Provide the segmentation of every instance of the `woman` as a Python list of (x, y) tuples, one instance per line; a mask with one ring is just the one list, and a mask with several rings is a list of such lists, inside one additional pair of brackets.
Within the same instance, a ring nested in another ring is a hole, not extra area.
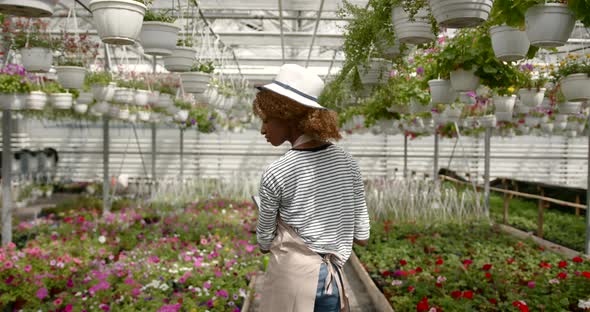
[(260, 199), (257, 238), (262, 253), (271, 253), (261, 300), (261, 311), (267, 312), (314, 311), (318, 312), (347, 311), (348, 307), (342, 281), (342, 267), (351, 254), (353, 242), (365, 246), (369, 237), (369, 222), (361, 174), (358, 165), (346, 151), (328, 141), (341, 139), (337, 125), (337, 114), (319, 105), (317, 99), (324, 85), (320, 78), (306, 69), (297, 65), (287, 64), (282, 66), (280, 72), (273, 82), (260, 88), (253, 105), (254, 113), (263, 120), (261, 132), (272, 146), (279, 146), (288, 140), (293, 148), (269, 166), (262, 175), (259, 193)]

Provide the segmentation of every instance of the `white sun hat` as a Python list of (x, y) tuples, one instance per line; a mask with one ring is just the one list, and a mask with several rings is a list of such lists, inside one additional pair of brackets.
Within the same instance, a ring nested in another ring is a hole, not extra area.
[(324, 87), (324, 82), (319, 76), (307, 69), (296, 64), (286, 64), (282, 65), (278, 74), (275, 78), (272, 83), (259, 87), (260, 90), (268, 90), (289, 98), (305, 106), (318, 109), (327, 109), (318, 103), (318, 98)]

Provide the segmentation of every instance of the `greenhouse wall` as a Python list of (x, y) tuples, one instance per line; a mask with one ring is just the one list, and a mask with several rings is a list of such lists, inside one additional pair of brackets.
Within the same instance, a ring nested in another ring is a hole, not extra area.
[[(586, 187), (587, 138), (568, 138), (560, 136), (521, 136), (510, 138), (493, 137), (491, 143), (491, 178), (504, 177), (562, 185)], [(184, 177), (189, 178), (236, 178), (258, 179), (265, 166), (282, 155), (288, 149), (287, 145), (277, 148), (271, 147), (256, 130), (245, 130), (240, 133), (223, 132), (211, 134), (199, 134), (194, 129), (184, 133)], [(34, 149), (52, 147), (59, 151), (58, 176), (78, 181), (101, 180), (103, 158), (102, 123), (59, 123), (28, 121), (20, 123), (13, 135), (13, 149), (27, 148)], [(359, 162), (365, 178), (394, 178), (403, 176), (403, 153), (404, 139), (402, 135), (375, 135), (368, 133), (347, 135), (339, 144), (352, 153)], [(131, 125), (112, 121), (110, 127), (111, 144), (110, 175), (128, 174), (132, 179), (145, 179), (151, 175), (151, 125), (137, 124), (135, 133)], [(484, 160), (484, 138), (462, 137), (458, 142), (454, 139), (440, 139), (439, 168), (449, 168), (464, 176), (468, 174), (479, 181), (483, 182)], [(158, 178), (178, 179), (180, 172), (180, 130), (159, 126), (157, 130), (157, 173)], [(408, 171), (418, 177), (432, 176), (433, 166), (434, 136), (408, 140)]]

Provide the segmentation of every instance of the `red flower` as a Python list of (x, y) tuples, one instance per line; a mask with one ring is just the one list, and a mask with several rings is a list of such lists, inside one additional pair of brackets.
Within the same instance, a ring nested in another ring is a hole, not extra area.
[(408, 288), (408, 292), (413, 292), (415, 289), (415, 287), (413, 286), (409, 286)]
[(487, 271), (489, 271), (492, 267), (492, 265), (490, 264), (484, 264), (484, 267), (483, 265), (482, 270)]
[(552, 266), (552, 265), (546, 262), (541, 262), (539, 265), (539, 267), (544, 268), (551, 268)]
[(562, 268), (567, 267), (567, 262), (565, 261), (560, 261), (558, 265), (559, 268)]
[(578, 256), (577, 256), (573, 258), (573, 262), (578, 263), (582, 263), (584, 261), (583, 258), (582, 258)]
[(515, 260), (513, 258), (509, 258), (508, 260), (507, 258), (507, 264), (512, 264)]
[(439, 288), (442, 288), (442, 283), (437, 283), (439, 282), (435, 283), (435, 286)]
[(582, 271), (582, 275), (585, 277), (590, 279), (590, 272), (588, 272), (584, 271), (583, 273)]
[(381, 273), (383, 277), (386, 277), (391, 275), (392, 274), (391, 272), (386, 270), (387, 271), (384, 271)]
[(518, 308), (522, 312), (529, 312), (529, 311), (528, 307), (524, 301), (515, 301), (511, 304), (514, 306)]
[(462, 292), (457, 290), (458, 291), (455, 291), (451, 292), (451, 296), (456, 299), (458, 299), (462, 296)]
[(497, 304), (497, 300), (493, 298), (490, 298), (488, 301), (492, 304), (496, 305)]
[(402, 259), (402, 260), (399, 261), (399, 263), (401, 266), (405, 266), (407, 263), (407, 261)]
[(425, 311), (429, 311), (430, 308), (428, 303), (428, 299), (427, 297), (423, 297), (421, 301), (417, 304), (417, 310), (418, 312)]
[(411, 275), (417, 274), (416, 273), (416, 271), (414, 270), (410, 270), (407, 272)]
[(418, 267), (414, 270), (418, 273), (424, 272), (422, 271), (424, 270), (420, 267)]
[(485, 276), (486, 278), (491, 279), (492, 277), (491, 273), (487, 272), (486, 271)]
[(464, 292), (463, 293), (462, 295), (464, 297), (462, 298), (473, 299), (473, 293), (474, 295), (473, 291), (469, 290)]
[(558, 274), (557, 277), (561, 279), (565, 279), (567, 278), (567, 274), (566, 272), (562, 272)]
[(436, 262), (436, 265), (442, 265), (444, 263), (443, 259), (439, 258), (438, 258)]

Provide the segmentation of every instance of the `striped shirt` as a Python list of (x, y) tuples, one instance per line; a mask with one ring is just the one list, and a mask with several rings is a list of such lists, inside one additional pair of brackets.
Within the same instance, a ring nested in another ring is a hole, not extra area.
[(257, 230), (257, 238), (261, 249), (268, 250), (275, 236), (277, 211), (285, 222), (293, 227), (310, 249), (318, 253), (334, 253), (342, 266), (347, 261), (352, 251), (353, 239), (368, 240), (370, 227), (362, 178), (357, 162), (349, 154), (336, 145), (327, 144), (317, 148), (304, 150), (292, 149), (269, 166), (262, 174), (259, 193), (260, 203)]

